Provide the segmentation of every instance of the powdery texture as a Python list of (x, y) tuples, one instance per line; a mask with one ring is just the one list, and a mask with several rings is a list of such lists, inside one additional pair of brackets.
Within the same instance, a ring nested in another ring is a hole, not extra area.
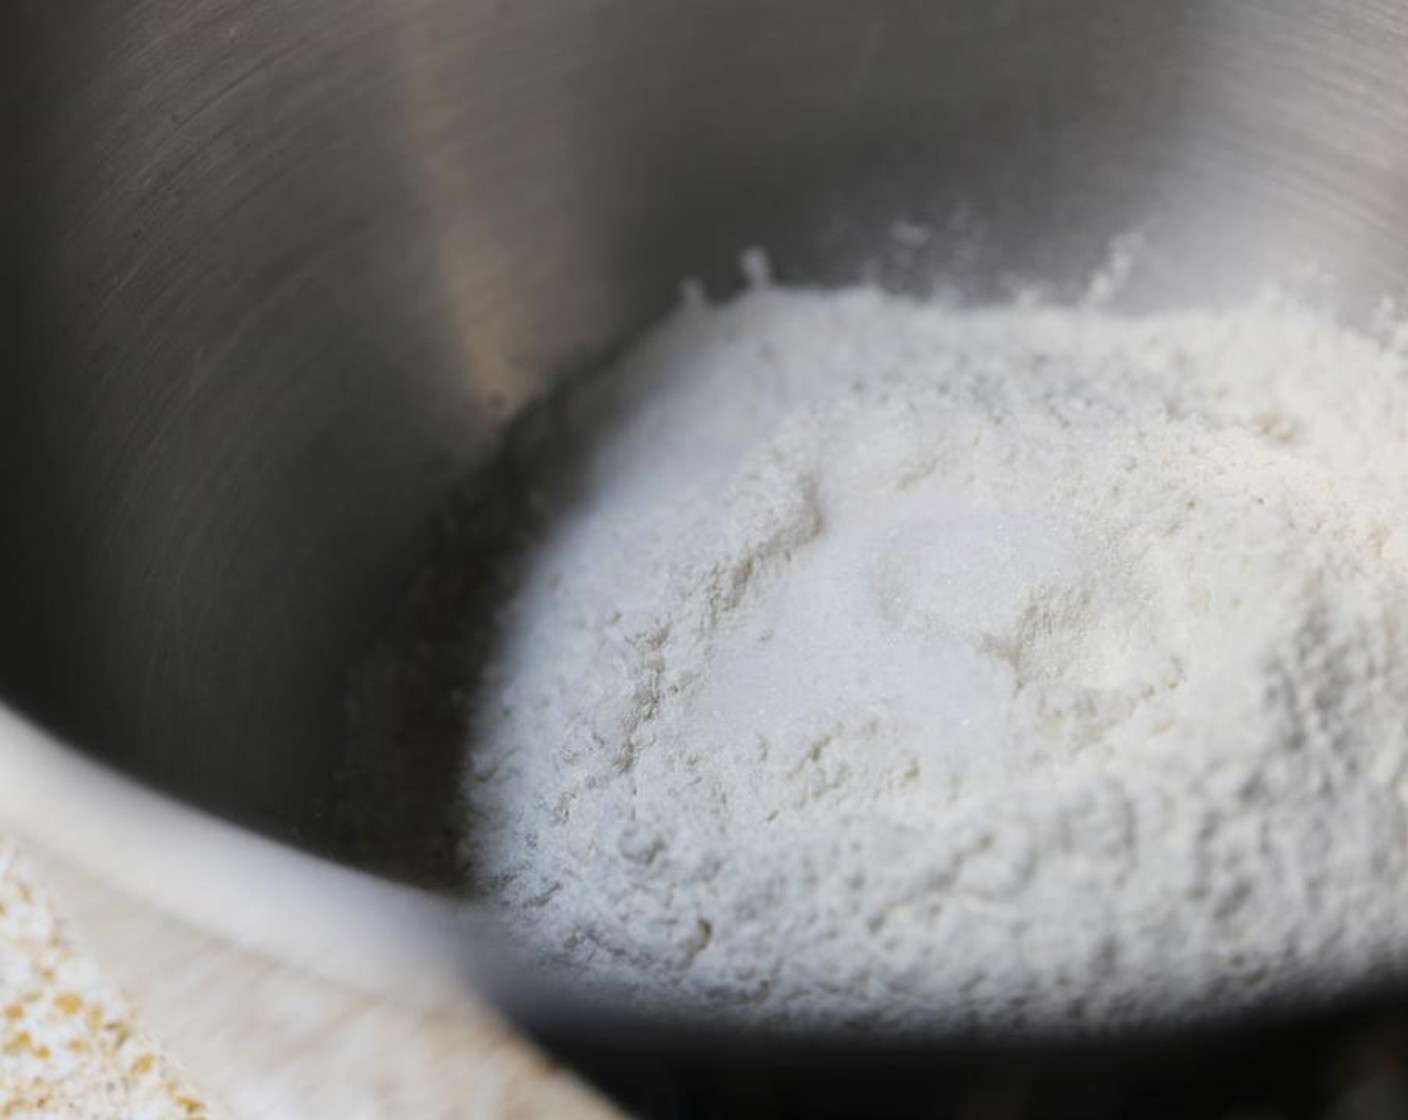
[(1240, 312), (1122, 319), (1087, 309), (956, 310), (859, 290), (827, 295), (759, 289), (724, 307), (685, 307), (611, 373), (561, 405), (574, 444), (561, 480), (542, 491), (543, 533), (505, 615), (499, 654), (485, 680), (467, 773), (474, 869), (521, 943), (567, 984), (779, 1027), (1013, 1027), (1132, 1024), (1332, 992), (1408, 964), (1404, 797), (1408, 683), (1408, 380), (1397, 356), (1304, 311), (1270, 301)]

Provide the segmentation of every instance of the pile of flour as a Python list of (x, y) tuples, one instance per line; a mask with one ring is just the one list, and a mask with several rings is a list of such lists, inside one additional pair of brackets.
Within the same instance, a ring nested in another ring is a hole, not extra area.
[(562, 982), (778, 1027), (903, 1028), (1130, 1024), (1333, 992), (1408, 965), (1408, 370), (1397, 354), (1275, 299), (1236, 312), (1123, 319), (1087, 309), (953, 309), (862, 290), (825, 294), (760, 288), (724, 306), (687, 305), (603, 377), (560, 404), (563, 468), (536, 496), (544, 516), (481, 691), (466, 773), (474, 874), (526, 948)]

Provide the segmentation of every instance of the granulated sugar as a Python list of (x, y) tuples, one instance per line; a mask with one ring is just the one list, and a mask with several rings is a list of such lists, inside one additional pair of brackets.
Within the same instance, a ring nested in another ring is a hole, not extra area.
[(543, 532), (503, 618), (499, 651), (483, 682), (467, 770), (473, 868), (520, 943), (563, 983), (780, 1027), (1025, 1026), (1143, 1022), (1333, 991), (1408, 964), (1404, 787), (1408, 713), (1408, 376), (1399, 357), (1308, 312), (1270, 299), (1240, 312), (1123, 319), (1089, 309), (952, 309), (861, 290), (827, 294), (760, 288), (723, 307), (685, 306), (611, 372), (560, 404), (573, 438), (562, 480), (542, 492)]

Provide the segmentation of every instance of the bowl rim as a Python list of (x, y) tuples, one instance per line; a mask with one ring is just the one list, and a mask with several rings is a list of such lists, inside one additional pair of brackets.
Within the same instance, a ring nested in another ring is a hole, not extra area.
[(399, 884), (293, 848), (179, 802), (90, 759), (0, 703), (0, 832), (15, 842), (61, 860), (129, 896), (237, 946), (373, 996), (431, 1011), (460, 1001), (470, 989), (471, 953), (460, 908), (451, 898)]

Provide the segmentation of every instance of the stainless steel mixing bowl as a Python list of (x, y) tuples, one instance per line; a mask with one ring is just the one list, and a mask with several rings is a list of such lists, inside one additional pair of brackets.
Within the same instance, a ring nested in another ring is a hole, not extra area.
[(764, 245), (783, 280), (828, 283), (870, 274), (908, 288), (942, 280), (981, 300), (1028, 276), (1073, 293), (1121, 234), (1138, 229), (1147, 248), (1122, 297), (1130, 306), (1227, 300), (1313, 264), (1336, 278), (1330, 296), (1357, 317), (1408, 279), (1408, 10), (1385, 0), (604, 0), (513, 3), (500, 0), (12, 0), (0, 14), (0, 351), (5, 389), (0, 412), (0, 693), (58, 737), (192, 804), (318, 854), (363, 859), (342, 804), (347, 676), (431, 543), (433, 519), (458, 480), (490, 462), (498, 432), (545, 386), (603, 353), (669, 305), (684, 274), (726, 291), (741, 247)]

